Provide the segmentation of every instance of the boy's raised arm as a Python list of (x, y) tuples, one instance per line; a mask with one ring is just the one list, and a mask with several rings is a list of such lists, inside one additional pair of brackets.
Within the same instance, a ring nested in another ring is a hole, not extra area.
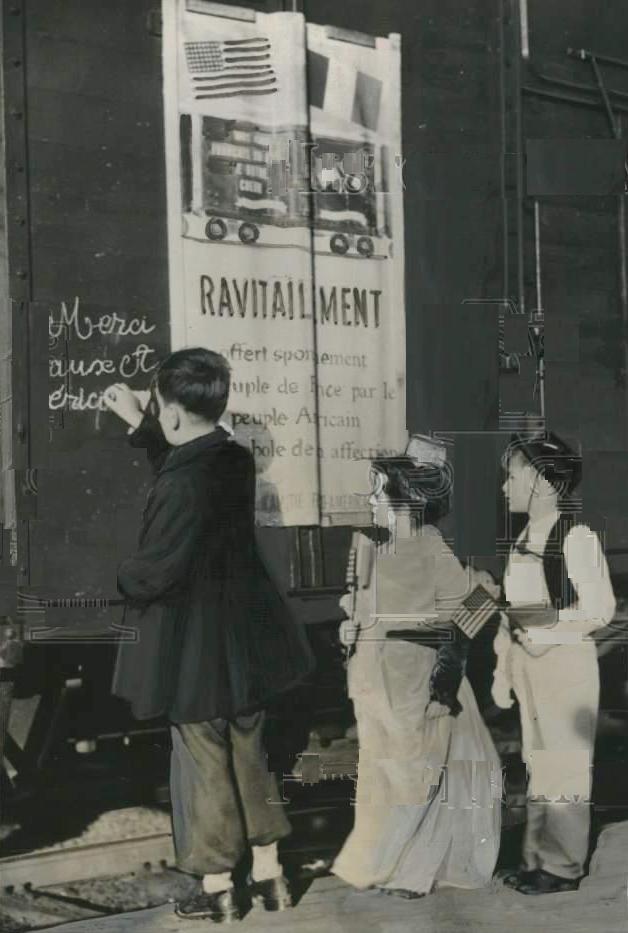
[(107, 388), (103, 394), (103, 399), (107, 408), (129, 425), (129, 439), (132, 446), (146, 449), (148, 458), (154, 472), (158, 472), (171, 448), (164, 435), (157, 417), (148, 410), (148, 404), (150, 400), (150, 392), (135, 391), (131, 389), (125, 383), (116, 383)]

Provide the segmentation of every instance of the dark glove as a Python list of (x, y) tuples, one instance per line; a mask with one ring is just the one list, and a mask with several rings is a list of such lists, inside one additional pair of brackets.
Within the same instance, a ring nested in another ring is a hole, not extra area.
[(430, 700), (438, 702), (448, 707), (454, 717), (461, 713), (462, 707), (457, 698), (458, 691), (464, 674), (471, 641), (455, 625), (449, 627), (451, 639), (441, 644), (437, 651), (437, 658), (430, 677)]

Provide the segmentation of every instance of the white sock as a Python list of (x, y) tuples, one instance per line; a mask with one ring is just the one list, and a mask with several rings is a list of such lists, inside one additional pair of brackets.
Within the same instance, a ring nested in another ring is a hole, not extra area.
[(231, 876), (231, 872), (224, 872), (226, 873), (214, 874), (207, 874), (203, 876), (202, 883), (202, 888), (205, 893), (212, 894), (220, 892), (229, 889), (233, 887), (233, 882)]
[(252, 846), (252, 853), (253, 860), (252, 869), (252, 876), (254, 881), (260, 882), (270, 880), (282, 876), (283, 870), (278, 858), (278, 850), (276, 842), (269, 845), (261, 846)]

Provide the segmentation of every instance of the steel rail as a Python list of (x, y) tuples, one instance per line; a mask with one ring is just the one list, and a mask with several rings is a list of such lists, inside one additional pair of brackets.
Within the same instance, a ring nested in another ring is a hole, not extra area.
[(3, 890), (37, 888), (129, 873), (150, 865), (171, 866), (175, 864), (173, 841), (170, 833), (157, 833), (144, 836), (68, 848), (48, 849), (37, 852), (5, 857), (0, 859), (0, 873), (1, 885)]

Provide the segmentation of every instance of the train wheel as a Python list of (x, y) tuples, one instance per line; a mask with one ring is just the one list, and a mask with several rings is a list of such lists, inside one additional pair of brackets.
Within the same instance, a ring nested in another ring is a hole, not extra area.
[(358, 239), (356, 246), (358, 253), (365, 258), (370, 258), (374, 252), (374, 245), (372, 239), (366, 236), (363, 236)]
[(227, 234), (227, 227), (224, 221), (219, 218), (212, 217), (206, 225), (205, 230), (206, 236), (213, 241), (219, 241), (225, 238)]
[(330, 245), (331, 251), (339, 255), (344, 255), (348, 252), (350, 244), (348, 238), (343, 234), (336, 234), (331, 238)]
[(238, 231), (238, 234), (241, 241), (246, 244), (255, 243), (259, 237), (260, 232), (258, 227), (251, 223), (242, 223)]

